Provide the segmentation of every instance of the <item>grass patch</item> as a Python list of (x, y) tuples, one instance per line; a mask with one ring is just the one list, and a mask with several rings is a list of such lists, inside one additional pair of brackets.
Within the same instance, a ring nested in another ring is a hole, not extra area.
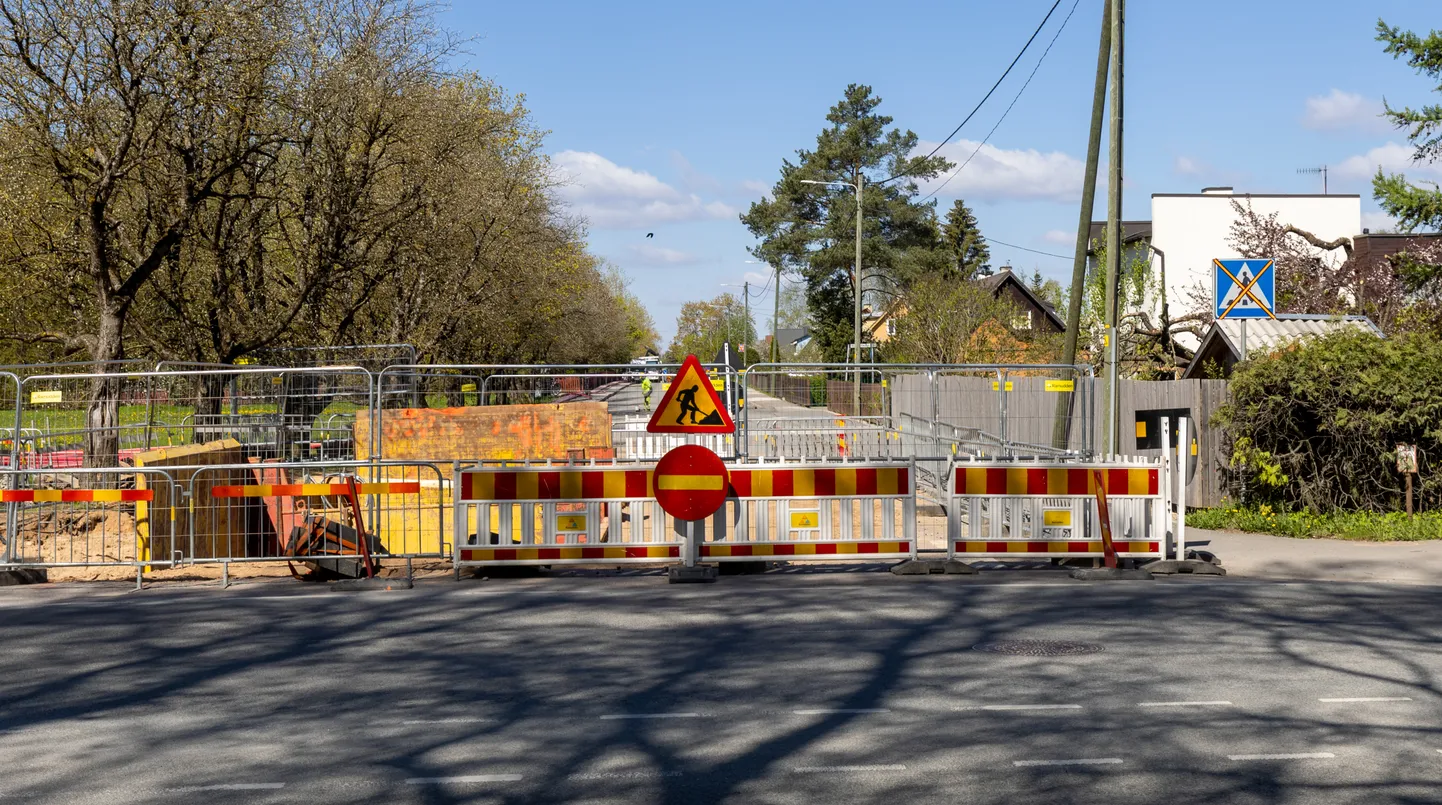
[(1409, 517), (1403, 513), (1343, 512), (1324, 514), (1308, 511), (1282, 512), (1264, 505), (1257, 507), (1228, 506), (1187, 513), (1187, 525), (1196, 528), (1220, 530), (1233, 530), (1298, 538), (1330, 538), (1365, 541), (1413, 541), (1442, 539), (1442, 512), (1425, 512)]

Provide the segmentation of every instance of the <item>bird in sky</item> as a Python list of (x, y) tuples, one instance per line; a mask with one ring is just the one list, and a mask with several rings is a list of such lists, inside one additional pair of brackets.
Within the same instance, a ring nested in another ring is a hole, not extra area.
[(646, 233), (646, 238), (650, 239), (654, 237), (654, 233)]

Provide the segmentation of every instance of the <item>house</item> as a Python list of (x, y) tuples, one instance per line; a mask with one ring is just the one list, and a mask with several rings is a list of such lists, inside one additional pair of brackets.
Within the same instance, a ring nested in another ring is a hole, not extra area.
[[(1039, 297), (1011, 269), (1004, 269), (994, 274), (974, 280), (976, 284), (990, 292), (993, 297), (1010, 302), (1018, 312), (1010, 324), (1013, 331), (1032, 331), (1037, 335), (1063, 334), (1067, 326), (1054, 307)], [(884, 344), (896, 335), (897, 322), (906, 312), (905, 304), (898, 300), (879, 312), (873, 312), (871, 308), (863, 308), (863, 327), (870, 341)]]
[(1367, 317), (1358, 315), (1336, 316), (1292, 314), (1279, 314), (1276, 319), (1226, 319), (1214, 321), (1204, 335), (1195, 357), (1182, 375), (1182, 379), (1205, 378), (1210, 366), (1219, 368), (1222, 377), (1230, 376), (1233, 366), (1251, 353), (1271, 351), (1280, 346), (1299, 339), (1325, 335), (1349, 328), (1372, 333), (1379, 337), (1385, 337), (1381, 330)]
[[(785, 361), (797, 360), (812, 342), (813, 338), (808, 328), (783, 328), (778, 329), (777, 334), (780, 344), (780, 348), (777, 354), (780, 360)], [(761, 343), (758, 359), (765, 361), (770, 361), (772, 334), (767, 334)]]

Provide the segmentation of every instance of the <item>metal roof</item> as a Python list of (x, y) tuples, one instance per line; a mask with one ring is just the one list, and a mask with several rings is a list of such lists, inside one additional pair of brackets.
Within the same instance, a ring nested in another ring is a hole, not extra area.
[[(1365, 316), (1356, 315), (1342, 316), (1284, 314), (1275, 319), (1248, 319), (1246, 326), (1247, 347), (1249, 352), (1258, 349), (1269, 349), (1289, 341), (1308, 336), (1321, 336), (1349, 328), (1371, 333), (1382, 338), (1383, 332)], [(1236, 352), (1240, 354), (1242, 320), (1229, 318), (1214, 322), (1220, 334)]]

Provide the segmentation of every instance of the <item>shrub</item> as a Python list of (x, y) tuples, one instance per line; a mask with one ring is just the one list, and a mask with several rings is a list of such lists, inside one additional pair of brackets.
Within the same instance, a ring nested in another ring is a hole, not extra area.
[(1230, 449), (1230, 473), (1242, 484), (1244, 503), (1270, 505), (1280, 510), (1335, 511), (1341, 509), (1386, 512), (1401, 509), (1404, 479), (1396, 470), (1396, 444), (1418, 444), (1419, 471), (1414, 487), (1419, 509), (1438, 508), (1442, 501), (1442, 481), (1432, 476), (1434, 458), (1442, 455), (1442, 343), (1423, 335), (1405, 334), (1386, 340), (1358, 331), (1347, 331), (1295, 343), (1237, 365), (1230, 382), (1230, 402), (1219, 409), (1212, 422), (1225, 429)]

